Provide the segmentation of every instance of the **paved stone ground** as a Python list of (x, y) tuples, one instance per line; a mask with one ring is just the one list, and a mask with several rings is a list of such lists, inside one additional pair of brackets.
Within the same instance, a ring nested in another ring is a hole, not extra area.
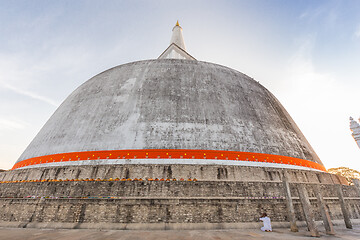
[[(98, 239), (105, 240), (159, 240), (163, 239), (170, 240), (224, 240), (245, 239), (247, 240), (258, 239), (275, 240), (304, 239), (312, 239), (307, 231), (302, 227), (298, 233), (292, 233), (287, 229), (276, 229), (272, 232), (262, 232), (257, 229), (238, 229), (216, 230), (184, 230), (152, 231), (114, 230), (71, 229), (59, 229), (9, 228), (0, 228), (0, 239), (3, 240), (83, 240), (94, 240)], [(342, 226), (335, 226), (336, 234), (335, 236), (324, 235), (326, 234), (322, 231), (320, 239), (335, 239), (358, 240), (360, 239), (360, 225), (356, 225), (351, 231)]]

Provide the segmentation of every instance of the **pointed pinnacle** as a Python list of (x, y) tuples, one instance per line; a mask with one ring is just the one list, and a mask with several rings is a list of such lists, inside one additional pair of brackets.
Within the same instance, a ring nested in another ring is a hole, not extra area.
[(177, 21), (176, 26), (180, 26), (178, 20)]

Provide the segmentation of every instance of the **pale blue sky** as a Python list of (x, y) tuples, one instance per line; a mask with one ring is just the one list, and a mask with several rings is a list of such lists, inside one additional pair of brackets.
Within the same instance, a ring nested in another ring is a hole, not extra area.
[(360, 85), (360, 1), (220, 1), (109, 1), (20, 1), (0, 0), (0, 168), (6, 169), (10, 168), (54, 111), (75, 88), (93, 76), (111, 67), (133, 61), (157, 58), (169, 44), (172, 28), (178, 18), (183, 29), (188, 52), (199, 60), (221, 64), (238, 70), (256, 79), (273, 93), (287, 109), (307, 138), (327, 168), (345, 166), (360, 170), (360, 151), (351, 136), (348, 119), (350, 115), (357, 119), (360, 117), (359, 99)]

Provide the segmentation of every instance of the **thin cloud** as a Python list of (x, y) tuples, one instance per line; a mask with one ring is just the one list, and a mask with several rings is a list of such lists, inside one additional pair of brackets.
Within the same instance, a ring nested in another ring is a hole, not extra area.
[(311, 22), (315, 22), (320, 23), (326, 27), (327, 28), (331, 28), (337, 22), (338, 18), (338, 5), (335, 3), (330, 3), (328, 4), (322, 5), (316, 8), (310, 8), (304, 11), (299, 15), (298, 19), (303, 20), (305, 20)]
[(56, 102), (51, 99), (48, 98), (37, 94), (32, 92), (28, 91), (12, 86), (8, 84), (3, 84), (3, 87), (21, 95), (29, 97), (33, 99), (39, 100), (43, 102), (47, 103), (53, 106), (57, 107), (58, 105)]
[(29, 124), (23, 121), (15, 120), (4, 119), (0, 119), (0, 130), (10, 130), (23, 129), (29, 125)]
[(317, 18), (322, 15), (325, 10), (325, 8), (323, 7), (318, 7), (320, 8), (312, 9), (308, 9), (300, 14), (299, 19), (307, 19), (311, 20), (311, 21), (316, 19)]

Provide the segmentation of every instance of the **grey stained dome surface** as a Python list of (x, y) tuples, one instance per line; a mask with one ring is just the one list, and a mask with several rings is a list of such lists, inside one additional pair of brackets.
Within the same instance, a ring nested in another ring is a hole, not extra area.
[(51, 117), (20, 157), (18, 162), (29, 158), (60, 153), (90, 151), (133, 149), (188, 149), (221, 150), (251, 152), (273, 154), (294, 157), (313, 161), (322, 164), (314, 151), (292, 119), (276, 98), (268, 90), (248, 76), (226, 67), (206, 62), (174, 59), (159, 59), (134, 62), (114, 67), (95, 76), (76, 89), (61, 105)]

